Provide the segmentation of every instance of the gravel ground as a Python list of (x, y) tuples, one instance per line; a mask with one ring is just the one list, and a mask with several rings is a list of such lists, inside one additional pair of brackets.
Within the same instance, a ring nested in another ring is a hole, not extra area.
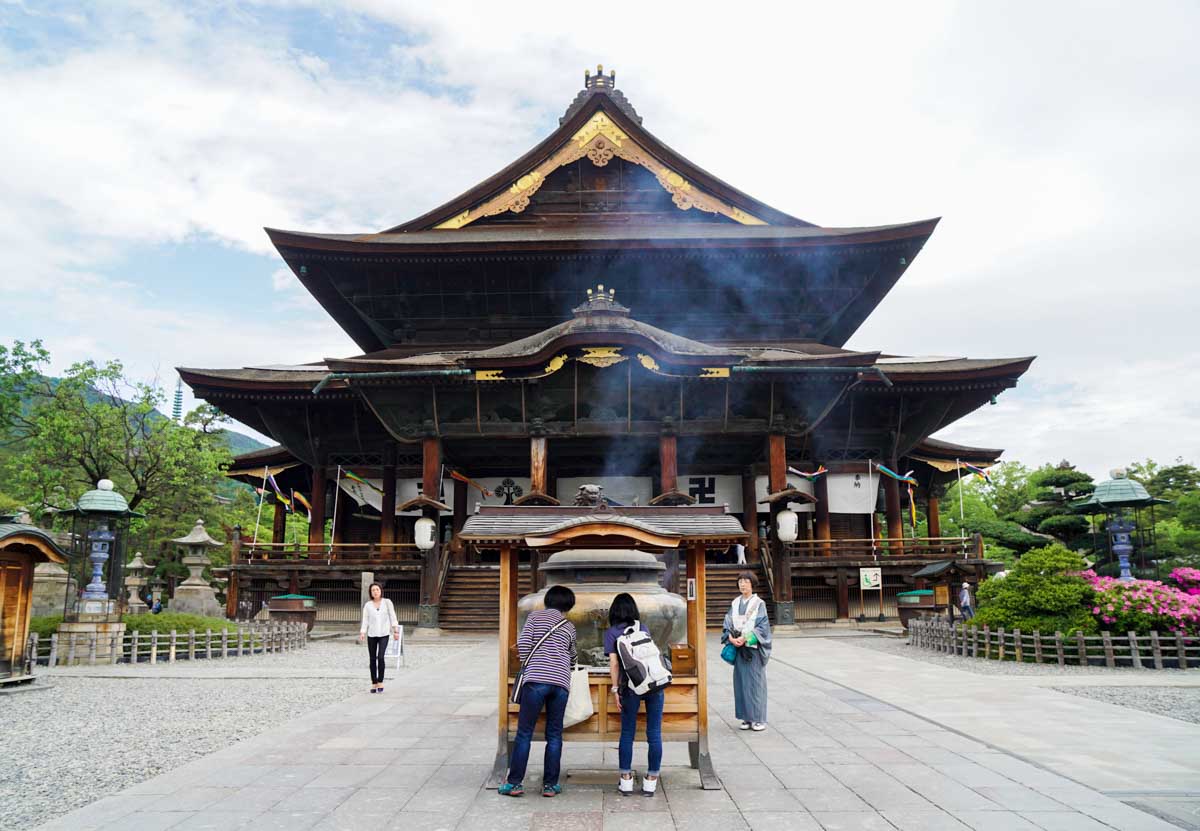
[(1082, 687), (1050, 687), (1055, 690), (1090, 699), (1127, 707), (1188, 722), (1200, 724), (1200, 678), (1197, 687), (1092, 686)]
[[(250, 658), (129, 666), (87, 668), (40, 671), (37, 686), (49, 689), (0, 694), (0, 829), (26, 829), (160, 774), (368, 688), (365, 648), (348, 639), (315, 642), (296, 652)], [(406, 665), (410, 668), (441, 660), (477, 642), (461, 641), (406, 643)]]
[[(1078, 666), (1069, 664), (1063, 667), (1052, 664), (1017, 663), (1012, 661), (1003, 662), (978, 658), (965, 658), (908, 645), (905, 638), (862, 636), (853, 640), (854, 645), (945, 667), (958, 669), (984, 675), (1035, 676), (1063, 677), (1068, 676), (1095, 676), (1106, 677), (1136, 675), (1145, 677), (1146, 670), (1136, 670), (1131, 667)], [(1193, 670), (1164, 669), (1153, 671), (1155, 675), (1167, 678), (1196, 677), (1200, 682), (1200, 676)]]

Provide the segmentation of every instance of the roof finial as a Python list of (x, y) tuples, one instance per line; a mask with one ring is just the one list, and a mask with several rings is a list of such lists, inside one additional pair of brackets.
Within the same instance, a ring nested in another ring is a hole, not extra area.
[(597, 74), (593, 77), (589, 70), (585, 70), (585, 88), (590, 90), (599, 89), (615, 89), (615, 71), (610, 71), (608, 76), (604, 76), (604, 68), (602, 64), (597, 64)]
[(584, 303), (573, 310), (577, 314), (601, 312), (612, 313), (623, 315), (628, 315), (629, 309), (616, 302), (615, 297), (615, 287), (610, 287), (606, 290), (603, 283), (596, 285), (595, 291), (591, 288), (586, 289), (587, 298)]

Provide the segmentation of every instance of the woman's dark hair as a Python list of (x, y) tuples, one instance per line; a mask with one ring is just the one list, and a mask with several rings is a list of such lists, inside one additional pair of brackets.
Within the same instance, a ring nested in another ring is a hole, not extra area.
[(620, 593), (615, 596), (611, 604), (608, 617), (610, 626), (623, 624), (630, 625), (641, 618), (634, 598), (629, 593)]
[(565, 586), (557, 585), (549, 588), (546, 593), (544, 602), (546, 609), (555, 609), (565, 614), (571, 610), (575, 604), (576, 600), (573, 591)]
[(757, 577), (752, 571), (740, 571), (737, 576), (737, 581), (739, 584), (742, 580), (746, 580), (750, 581), (752, 589), (757, 588)]
[(377, 582), (372, 582), (368, 588), (368, 599), (372, 599), (371, 589), (378, 587), (380, 591), (380, 598), (383, 599), (383, 588), (381, 584)]

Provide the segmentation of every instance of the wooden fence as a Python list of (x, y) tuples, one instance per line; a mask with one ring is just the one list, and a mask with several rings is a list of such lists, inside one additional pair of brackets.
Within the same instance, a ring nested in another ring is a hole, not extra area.
[(27, 645), (26, 660), (30, 669), (39, 664), (51, 667), (62, 665), (99, 665), (125, 663), (173, 663), (179, 660), (227, 658), (295, 651), (307, 647), (307, 626), (297, 622), (277, 622), (273, 623), (241, 625), (234, 630), (153, 631), (149, 632), (129, 631), (111, 636), (83, 633), (54, 634), (47, 640), (40, 640), (37, 633), (31, 634)]
[(1036, 663), (1124, 667), (1139, 669), (1189, 668), (1200, 667), (1200, 638), (1177, 634), (1161, 635), (1157, 631), (1142, 636), (1132, 631), (1123, 635), (1110, 632), (1093, 635), (1033, 632), (1024, 634), (1019, 628), (1007, 632), (1002, 628), (976, 627), (959, 623), (952, 625), (940, 620), (915, 619), (909, 622), (909, 644), (917, 647), (964, 657)]

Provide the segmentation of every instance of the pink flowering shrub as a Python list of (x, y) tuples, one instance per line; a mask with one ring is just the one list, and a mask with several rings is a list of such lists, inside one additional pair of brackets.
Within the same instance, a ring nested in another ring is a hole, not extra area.
[(1184, 567), (1173, 569), (1168, 578), (1177, 584), (1180, 589), (1191, 595), (1200, 595), (1200, 569)]
[(1193, 635), (1200, 634), (1200, 594), (1191, 594), (1158, 581), (1138, 580), (1123, 582), (1115, 578), (1099, 576), (1089, 569), (1079, 575), (1096, 590), (1090, 611), (1103, 628), (1122, 633), (1130, 631), (1145, 634), (1151, 631), (1170, 632)]

